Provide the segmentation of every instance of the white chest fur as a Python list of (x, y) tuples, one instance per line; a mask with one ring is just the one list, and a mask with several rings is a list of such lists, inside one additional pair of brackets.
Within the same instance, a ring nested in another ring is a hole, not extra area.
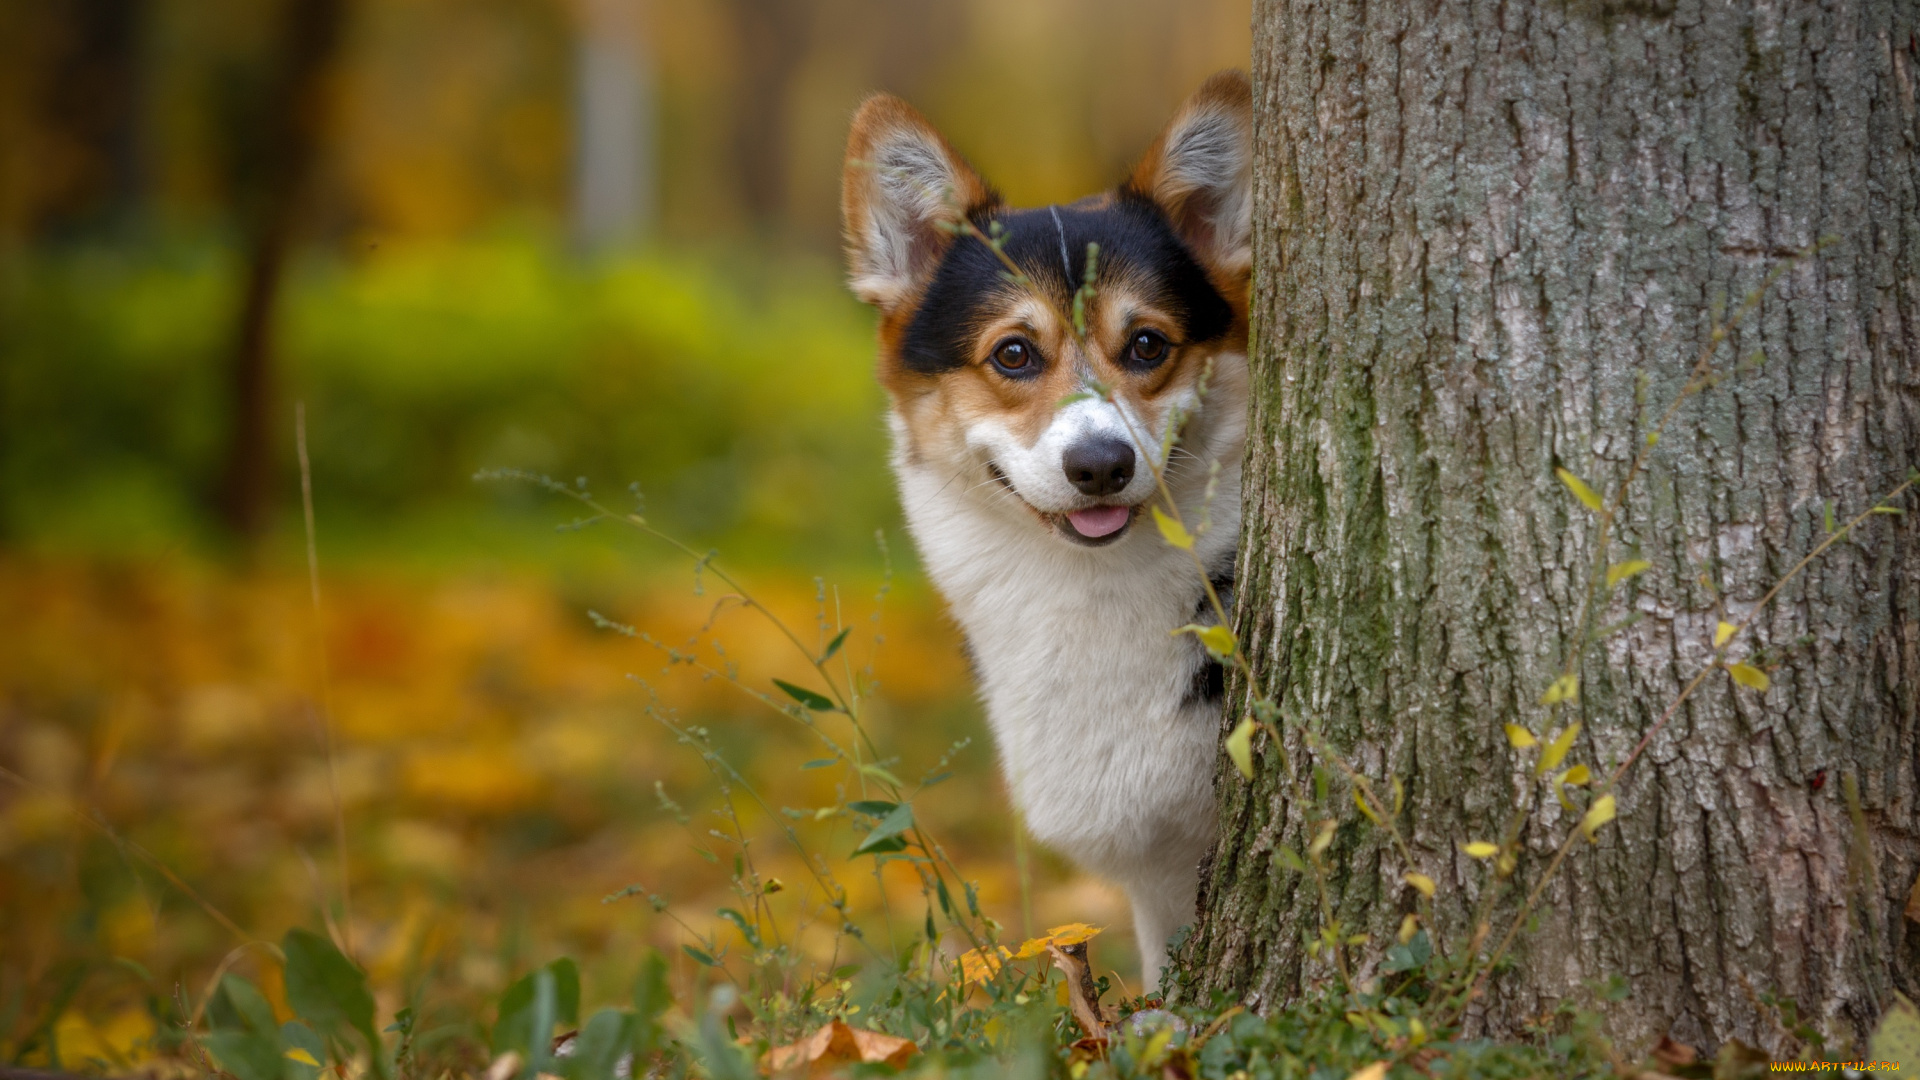
[[(1158, 979), (1167, 934), (1192, 918), (1198, 863), (1213, 839), (1214, 807), (1211, 781), (1219, 737), (1219, 701), (1195, 694), (1195, 680), (1206, 659), (1195, 637), (1170, 633), (1187, 622), (1213, 620), (1202, 613), (1203, 583), (1189, 554), (1168, 546), (1144, 516), (1118, 543), (1098, 548), (1075, 546), (1054, 535), (997, 485), (972, 485), (948, 466), (914, 462), (897, 448), (895, 464), (908, 521), (927, 568), (965, 632), (1007, 784), (1032, 834), (1081, 866), (1126, 888), (1132, 903), (1149, 986)], [(1230, 568), (1239, 522), (1239, 439), (1227, 440), (1211, 516), (1214, 526), (1197, 544), (1203, 564), (1218, 571)], [(1200, 518), (1200, 483), (1176, 495), (1189, 522)], [(896, 419), (896, 446), (904, 436)]]

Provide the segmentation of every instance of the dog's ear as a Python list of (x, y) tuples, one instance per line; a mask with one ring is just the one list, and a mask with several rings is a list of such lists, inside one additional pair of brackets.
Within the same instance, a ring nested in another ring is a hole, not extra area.
[(1231, 275), (1247, 273), (1251, 265), (1251, 217), (1252, 99), (1250, 82), (1242, 72), (1230, 71), (1212, 76), (1184, 104), (1132, 173), (1126, 186), (1158, 203), (1195, 256), (1211, 269)]
[(973, 212), (996, 203), (996, 195), (918, 112), (894, 96), (880, 94), (868, 99), (854, 117), (843, 170), (842, 209), (852, 290), (863, 300), (887, 310), (915, 292), (924, 283), (955, 236), (951, 230)]

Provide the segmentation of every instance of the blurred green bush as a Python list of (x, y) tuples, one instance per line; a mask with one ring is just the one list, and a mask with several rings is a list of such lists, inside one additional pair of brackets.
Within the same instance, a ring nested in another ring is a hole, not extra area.
[[(589, 479), (603, 493), (639, 482), (649, 515), (670, 531), (752, 562), (873, 565), (872, 530), (898, 522), (886, 471), (882, 397), (872, 381), (872, 317), (841, 289), (838, 269), (822, 261), (741, 251), (655, 251), (586, 264), (543, 242), (499, 237), (454, 245), (378, 249), (302, 262), (285, 286), (277, 331), (276, 445), (279, 542), (298, 543), (298, 482), (293, 449), (293, 402), (306, 402), (318, 512), (330, 551), (423, 559), (549, 551), (527, 526), (552, 519), (552, 507), (525, 491), (475, 486), (475, 469), (503, 465)], [(124, 551), (218, 546), (210, 504), (231, 422), (227, 380), (240, 268), (231, 248), (199, 242), (14, 256), (0, 271), (0, 542), (16, 547)]]

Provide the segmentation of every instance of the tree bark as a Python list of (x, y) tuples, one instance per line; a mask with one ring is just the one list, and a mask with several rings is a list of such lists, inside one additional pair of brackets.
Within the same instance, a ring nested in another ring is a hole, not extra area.
[[(1400, 879), (1412, 868), (1438, 881), (1437, 938), (1465, 949), (1492, 866), (1460, 852), (1462, 841), (1498, 838), (1523, 800), (1538, 800), (1522, 832), (1519, 865), (1491, 922), (1496, 938), (1576, 819), (1534, 785), (1533, 751), (1510, 748), (1502, 726), (1582, 724), (1570, 758), (1600, 772), (1624, 760), (1712, 653), (1716, 623), (1756, 620), (1730, 653), (1770, 672), (1772, 689), (1755, 694), (1717, 671), (1653, 738), (1617, 788), (1619, 817), (1554, 876), (1511, 969), (1494, 976), (1468, 1016), (1469, 1030), (1509, 1034), (1608, 975), (1626, 978), (1632, 998), (1603, 1008), (1611, 1033), (1636, 1050), (1663, 1034), (1708, 1049), (1730, 1037), (1781, 1052), (1792, 1042), (1760, 995), (1784, 994), (1839, 1046), (1856, 1045), (1898, 991), (1920, 993), (1920, 926), (1902, 915), (1920, 864), (1920, 546), (1910, 517), (1876, 516), (1754, 613), (1755, 601), (1826, 535), (1826, 508), (1843, 519), (1872, 505), (1920, 463), (1920, 7), (1909, 0), (1572, 1), (1260, 0), (1255, 4), (1256, 192), (1253, 395), (1237, 619), (1262, 690), (1380, 786), (1405, 782), (1411, 868), (1359, 816), (1337, 773), (1325, 803), (1299, 794), (1270, 744), (1257, 740), (1253, 782), (1220, 765), (1220, 837), (1182, 960), (1190, 996), (1219, 990), (1271, 1011), (1330, 973), (1301, 946), (1322, 924), (1317, 889), (1275, 854), (1282, 843), (1303, 852), (1317, 818), (1338, 818), (1326, 886), (1344, 929), (1386, 942), (1417, 897)], [(1591, 625), (1640, 620), (1582, 652), (1580, 697), (1551, 720), (1538, 701), (1564, 667), (1596, 553), (1594, 519), (1554, 476), (1562, 466), (1609, 494), (1694, 366), (1720, 311), (1730, 312), (1782, 261), (1830, 236), (1818, 255), (1796, 261), (1714, 354), (1724, 380), (1682, 405), (1629, 493), (1606, 558), (1653, 564), (1607, 595)], [(1296, 770), (1315, 760), (1295, 726), (1286, 747)]]

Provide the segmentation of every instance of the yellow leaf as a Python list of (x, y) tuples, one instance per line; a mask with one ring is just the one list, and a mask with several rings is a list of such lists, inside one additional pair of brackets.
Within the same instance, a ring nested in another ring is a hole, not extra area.
[(1187, 624), (1169, 632), (1175, 636), (1185, 633), (1192, 633), (1199, 639), (1210, 655), (1221, 661), (1230, 660), (1237, 648), (1237, 639), (1229, 629), (1220, 625), (1203, 626), (1196, 624)]
[(1320, 822), (1315, 836), (1309, 845), (1309, 855), (1316, 856), (1324, 853), (1330, 846), (1335, 833), (1336, 823), (1330, 819)]
[(1404, 875), (1405, 882), (1413, 887), (1424, 896), (1430, 899), (1434, 897), (1436, 889), (1435, 883), (1429, 876), (1419, 873), (1409, 872)]
[(1536, 775), (1543, 775), (1558, 766), (1571, 749), (1580, 729), (1580, 724), (1576, 722), (1568, 725), (1543, 752), (1536, 770)]
[(1376, 825), (1381, 824), (1380, 818), (1374, 810), (1367, 802), (1360, 789), (1356, 784), (1352, 791), (1354, 800), (1363, 815)]
[(1920, 1011), (1911, 1000), (1896, 991), (1893, 995), (1894, 1000), (1870, 1038), (1871, 1055), (1878, 1060), (1909, 1064), (1920, 1060)]
[(1567, 674), (1557, 678), (1540, 699), (1540, 704), (1550, 705), (1577, 700), (1579, 687), (1578, 675)]
[(1738, 632), (1738, 627), (1726, 621), (1718, 621), (1712, 644), (1717, 648), (1725, 644)]
[(1595, 512), (1602, 512), (1604, 505), (1600, 497), (1585, 483), (1569, 471), (1558, 467), (1555, 471), (1560, 480), (1565, 484), (1578, 500)]
[(1382, 1080), (1386, 1077), (1389, 1063), (1385, 1061), (1378, 1061), (1349, 1075), (1348, 1080)]
[(1651, 568), (1651, 562), (1644, 560), (1631, 560), (1611, 565), (1607, 570), (1607, 585), (1612, 587)]
[(1412, 913), (1408, 913), (1403, 919), (1396, 939), (1403, 945), (1411, 941), (1418, 929), (1418, 917)]
[(1465, 843), (1462, 847), (1462, 851), (1474, 859), (1485, 859), (1490, 858), (1497, 854), (1499, 849), (1495, 844), (1483, 841)]
[(1506, 736), (1511, 746), (1516, 749), (1523, 749), (1537, 745), (1537, 740), (1530, 730), (1518, 724), (1507, 723), (1504, 728)]
[(1597, 830), (1615, 817), (1616, 807), (1614, 795), (1608, 794), (1597, 798), (1590, 807), (1580, 823), (1580, 829), (1589, 841), (1595, 841)]
[(318, 1068), (321, 1063), (315, 1059), (307, 1050), (299, 1047), (294, 1047), (285, 1051), (283, 1056), (287, 1059)]
[(1103, 928), (1083, 923), (1071, 923), (1051, 928), (1044, 936), (1026, 941), (1011, 954), (1013, 959), (1028, 959), (1045, 954), (1049, 946), (1067, 946), (1081, 944), (1102, 932)]
[(1244, 718), (1225, 741), (1225, 749), (1230, 759), (1243, 777), (1250, 780), (1253, 776), (1251, 753), (1251, 738), (1258, 725), (1250, 718)]
[(1182, 522), (1166, 514), (1157, 506), (1150, 510), (1159, 531), (1169, 545), (1184, 550), (1191, 550), (1194, 545), (1194, 539)]
[(1735, 682), (1764, 694), (1770, 686), (1770, 679), (1763, 671), (1744, 663), (1732, 663), (1726, 668)]
[(1004, 961), (1012, 954), (1003, 947), (986, 946), (963, 952), (958, 959), (961, 965), (963, 981), (968, 984), (988, 981), (997, 973)]

